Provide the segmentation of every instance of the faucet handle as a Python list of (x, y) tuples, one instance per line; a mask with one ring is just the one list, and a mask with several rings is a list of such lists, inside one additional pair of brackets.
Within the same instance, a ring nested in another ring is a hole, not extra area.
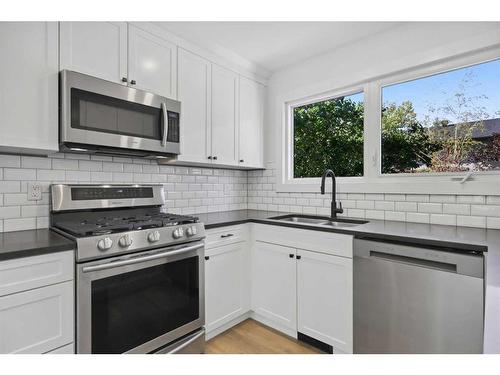
[(342, 203), (343, 202), (339, 201), (338, 213), (343, 213), (343, 210)]

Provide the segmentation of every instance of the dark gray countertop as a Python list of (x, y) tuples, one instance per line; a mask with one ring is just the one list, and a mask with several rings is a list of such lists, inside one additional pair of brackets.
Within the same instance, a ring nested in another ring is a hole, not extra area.
[(10, 232), (0, 233), (0, 261), (5, 260), (30, 256), (39, 255), (69, 250), (73, 250), (75, 247), (74, 243), (70, 240), (48, 229), (40, 229), (36, 230), (30, 230)]
[(366, 224), (348, 228), (337, 228), (323, 227), (296, 223), (280, 222), (269, 218), (285, 215), (287, 213), (252, 210), (231, 211), (195, 215), (206, 225), (204, 226), (208, 229), (251, 222), (341, 233), (351, 234), (359, 238), (374, 238), (399, 241), (412, 244), (444, 247), (457, 251), (485, 251), (486, 276), (485, 323), (484, 353), (500, 353), (500, 230), (461, 227), (377, 220), (371, 220)]

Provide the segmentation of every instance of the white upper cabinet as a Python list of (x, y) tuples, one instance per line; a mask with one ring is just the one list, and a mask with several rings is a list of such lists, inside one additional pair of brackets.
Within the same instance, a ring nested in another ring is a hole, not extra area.
[(180, 130), (181, 152), (178, 159), (182, 161), (205, 163), (209, 161), (208, 157), (211, 150), (211, 130), (210, 126), (211, 98), (210, 92), (211, 84), (211, 65), (209, 61), (183, 49), (179, 49), (178, 54), (178, 98), (181, 103), (181, 126)]
[(177, 99), (177, 87), (176, 83), (177, 67), (177, 46), (171, 43), (166, 40), (138, 28), (129, 24), (129, 47), (128, 72), (129, 84), (138, 88), (152, 92), (170, 98)]
[(297, 328), (299, 332), (307, 335), (332, 346), (334, 353), (352, 353), (353, 300), (352, 295), (352, 259), (301, 250), (297, 250), (297, 281), (298, 321)]
[(67, 69), (98, 77), (110, 81), (127, 84), (121, 80), (127, 77), (127, 23), (123, 22), (60, 22), (60, 66), (61, 70)]
[(263, 144), (264, 86), (252, 80), (240, 76), (239, 89), (239, 165), (244, 167), (263, 168)]
[(237, 111), (238, 95), (238, 75), (234, 72), (214, 64), (212, 64), (212, 116), (211, 120), (212, 126), (212, 150), (211, 155), (213, 164), (234, 165), (238, 165), (238, 152), (237, 148), (238, 144)]
[(58, 150), (58, 26), (56, 22), (0, 22), (0, 31), (0, 152), (15, 152), (35, 154), (48, 154)]

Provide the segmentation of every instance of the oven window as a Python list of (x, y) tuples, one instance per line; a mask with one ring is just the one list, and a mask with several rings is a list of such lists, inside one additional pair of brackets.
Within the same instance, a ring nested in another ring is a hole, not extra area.
[(161, 109), (154, 107), (139, 104), (74, 88), (71, 88), (71, 127), (81, 129), (121, 135), (132, 136), (157, 140), (161, 140), (162, 136), (163, 123)]
[(199, 318), (199, 282), (198, 257), (191, 257), (185, 259), (142, 269), (98, 280), (92, 282), (92, 295), (91, 299), (92, 311), (92, 353), (123, 353), (140, 345)]

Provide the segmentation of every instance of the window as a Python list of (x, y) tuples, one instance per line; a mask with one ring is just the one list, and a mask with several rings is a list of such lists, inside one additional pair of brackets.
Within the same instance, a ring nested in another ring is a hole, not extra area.
[(350, 95), (319, 101), (313, 103), (291, 107), (293, 124), (293, 178), (320, 177), (326, 169), (333, 169), (338, 176), (346, 177), (363, 176), (363, 143), (364, 113), (363, 92)]
[(383, 174), (492, 171), (500, 169), (500, 59), (463, 68), (383, 87), (382, 93), (381, 147), (382, 151), (381, 170)]

